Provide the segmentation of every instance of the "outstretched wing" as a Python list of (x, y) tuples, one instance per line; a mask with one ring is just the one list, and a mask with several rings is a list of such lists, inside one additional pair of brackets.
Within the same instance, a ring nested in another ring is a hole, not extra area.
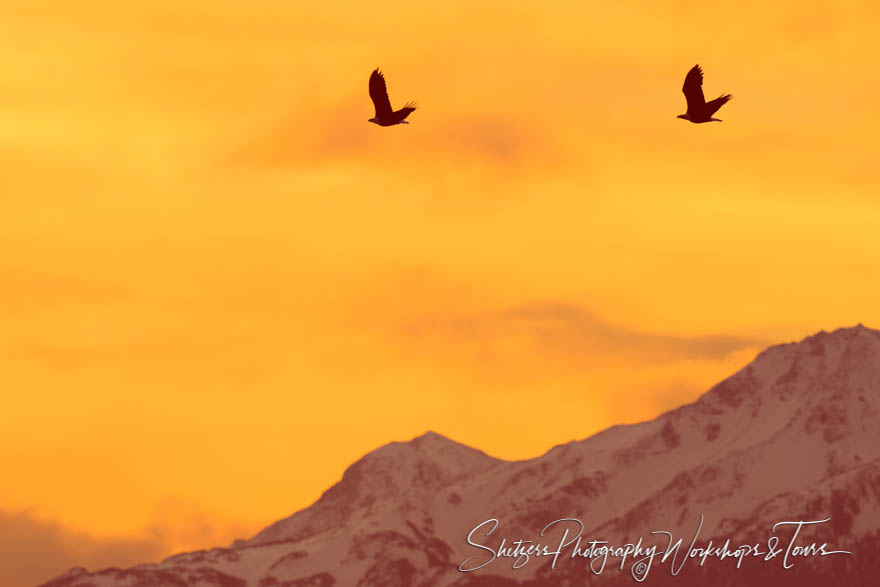
[(688, 112), (695, 112), (701, 110), (705, 105), (705, 98), (702, 90), (703, 74), (699, 65), (695, 65), (687, 74), (682, 90), (685, 96), (687, 103), (687, 108)]
[(711, 101), (706, 104), (707, 114), (711, 116), (722, 106), (728, 102), (732, 97), (730, 94), (725, 94)]
[(392, 114), (392, 110), (386, 87), (384, 76), (377, 68), (372, 73), (369, 80), (369, 94), (374, 104), (376, 118), (386, 118)]
[(394, 118), (399, 121), (403, 121), (407, 116), (417, 109), (417, 104), (414, 102), (407, 102), (403, 108), (394, 112)]

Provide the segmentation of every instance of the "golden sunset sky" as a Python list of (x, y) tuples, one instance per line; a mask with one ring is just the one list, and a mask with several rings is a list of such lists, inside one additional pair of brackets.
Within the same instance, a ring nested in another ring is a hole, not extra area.
[[(0, 584), (33, 585), (78, 564), (91, 568), (157, 560), (175, 551), (227, 544), (312, 503), (357, 458), (380, 445), (433, 430), (504, 459), (529, 458), (617, 423), (641, 421), (689, 401), (752, 359), (764, 346), (855, 323), (880, 325), (880, 197), (877, 12), (874, 2), (495, 1), (401, 2), (194, 1), (0, 1), (0, 426)], [(730, 91), (735, 98), (717, 114), (725, 122), (696, 125), (675, 118), (685, 110), (681, 81), (695, 62), (703, 66), (707, 99)], [(392, 103), (420, 102), (408, 126), (381, 128), (369, 123), (368, 74), (379, 65), (387, 77)]]

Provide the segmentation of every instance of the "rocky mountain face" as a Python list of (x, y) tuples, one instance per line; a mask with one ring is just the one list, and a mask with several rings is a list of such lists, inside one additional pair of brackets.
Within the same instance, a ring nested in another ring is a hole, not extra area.
[[(232, 546), (172, 556), (161, 563), (90, 572), (77, 567), (43, 587), (463, 587), (636, 584), (637, 576), (654, 585), (739, 585), (744, 583), (809, 586), (879, 584), (880, 570), (874, 547), (880, 546), (880, 332), (859, 325), (768, 348), (749, 365), (703, 394), (697, 401), (640, 424), (612, 427), (590, 438), (555, 447), (539, 458), (515, 462), (502, 461), (431, 432), (411, 441), (386, 445), (358, 460), (315, 504)], [(657, 547), (654, 556), (599, 552), (599, 546)], [(728, 541), (727, 556), (691, 550), (706, 547), (711, 539), (716, 549)], [(661, 560), (669, 545), (680, 538), (683, 544)], [(776, 522), (826, 521), (799, 526)], [(540, 545), (526, 557), (522, 551), (529, 546)]]

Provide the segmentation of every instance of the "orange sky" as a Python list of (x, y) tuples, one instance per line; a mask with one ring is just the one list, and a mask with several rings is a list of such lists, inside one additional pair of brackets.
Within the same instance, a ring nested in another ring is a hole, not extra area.
[[(0, 537), (0, 583), (33, 584), (78, 563), (93, 567), (158, 558), (174, 550), (225, 544), (311, 503), (360, 455), (388, 441), (407, 439), (431, 429), (504, 458), (525, 458), (619, 422), (639, 421), (689, 400), (744, 364), (766, 345), (857, 322), (880, 325), (878, 114), (878, 56), (873, 3), (658, 1), (520, 3), (462, 0), (423, 5), (389, 0), (378, 15), (375, 4), (273, 1), (147, 2), (5, 0), (0, 12), (0, 325)], [(718, 123), (696, 126), (675, 118), (686, 109), (680, 87), (687, 69), (702, 64), (707, 97), (733, 93)], [(419, 101), (409, 127), (372, 126), (366, 79), (376, 65), (386, 73), (393, 105)]]

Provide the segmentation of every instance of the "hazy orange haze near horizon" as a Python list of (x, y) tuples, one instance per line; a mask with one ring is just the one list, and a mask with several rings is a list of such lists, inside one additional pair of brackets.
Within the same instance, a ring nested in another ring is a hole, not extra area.
[[(430, 429), (504, 459), (528, 458), (616, 423), (640, 421), (695, 398), (768, 345), (859, 322), (880, 326), (878, 148), (876, 8), (869, 2), (546, 2), (454, 1), (430, 4), (304, 3), (278, 1), (144, 2), (7, 0), (0, 4), (0, 204), (0, 386), (4, 405), (0, 421), (0, 583), (29, 586), (80, 563), (91, 568), (156, 560), (173, 551), (226, 544), (310, 504), (362, 454), (392, 440), (407, 440)], [(681, 120), (683, 75), (697, 62), (704, 67), (707, 99), (730, 91), (735, 98), (718, 113), (725, 122), (694, 126)], [(377, 65), (386, 73), (392, 103), (420, 102), (407, 127), (372, 126), (366, 79)]]

